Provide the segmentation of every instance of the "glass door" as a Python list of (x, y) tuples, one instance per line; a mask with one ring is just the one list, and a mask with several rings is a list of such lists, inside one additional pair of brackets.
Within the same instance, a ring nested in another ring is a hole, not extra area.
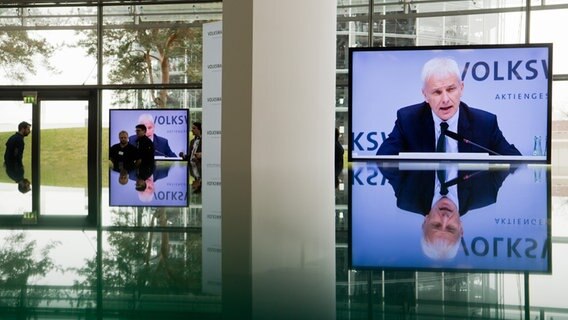
[(33, 196), (33, 208), (44, 225), (92, 226), (96, 224), (100, 206), (100, 113), (97, 108), (97, 94), (95, 90), (78, 89), (45, 90), (37, 92), (37, 106), (34, 106), (33, 117), (35, 123), (32, 166), (34, 184), (32, 191), (39, 196)]
[[(0, 226), (8, 228), (24, 224), (30, 227), (49, 228), (58, 226), (79, 227), (95, 227), (100, 210), (100, 113), (97, 108), (97, 91), (86, 89), (53, 88), (39, 91), (15, 90), (2, 90), (0, 98), (0, 152), (3, 156), (7, 148), (10, 152), (23, 146), (23, 154), (19, 155), (23, 164), (16, 174), (3, 165), (0, 175)], [(25, 121), (31, 124), (31, 132), (17, 133), (19, 124)], [(21, 188), (21, 179), (28, 181), (27, 190)], [(17, 143), (6, 146), (8, 139), (14, 139)]]
[[(20, 133), (18, 133), (18, 127), (20, 123), (25, 122), (32, 123), (32, 103), (25, 103), (22, 98), (18, 100), (8, 100), (0, 101), (0, 132), (0, 162), (2, 165), (0, 172), (0, 210), (0, 216), (13, 215), (23, 215), (24, 213), (32, 211), (32, 195), (30, 183), (31, 179), (31, 157), (32, 135), (26, 133), (25, 129)], [(21, 154), (22, 166), (18, 165), (13, 159), (20, 158), (19, 152), (23, 145), (23, 153)], [(9, 163), (4, 163), (7, 156)]]

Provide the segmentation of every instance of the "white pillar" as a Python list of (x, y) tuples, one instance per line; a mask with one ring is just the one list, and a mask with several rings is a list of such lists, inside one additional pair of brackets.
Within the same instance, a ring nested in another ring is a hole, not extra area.
[(221, 175), (222, 179), (222, 237), (223, 307), (226, 316), (235, 318), (242, 316), (257, 319), (335, 319), (335, 240), (334, 197), (334, 124), (336, 1), (322, 0), (230, 0), (223, 2), (223, 50)]

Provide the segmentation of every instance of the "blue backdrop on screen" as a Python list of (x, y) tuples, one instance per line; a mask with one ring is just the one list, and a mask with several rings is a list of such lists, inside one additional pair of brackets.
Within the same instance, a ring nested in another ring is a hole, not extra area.
[(152, 175), (146, 181), (146, 190), (142, 191), (135, 190), (136, 180), (136, 170), (134, 170), (121, 180), (119, 172), (110, 169), (109, 184), (109, 201), (110, 206), (140, 206), (157, 207), (161, 206), (172, 207), (186, 207), (188, 204), (188, 169), (187, 162), (183, 161), (156, 161), (156, 167)]
[[(351, 48), (350, 53), (350, 103), (351, 153), (352, 159), (370, 159), (381, 158), (376, 153), (385, 136), (391, 132), (395, 123), (397, 110), (403, 107), (423, 102), (421, 71), (425, 62), (435, 57), (450, 57), (456, 60), (462, 73), (464, 84), (463, 95), (461, 100), (471, 107), (487, 111), (496, 115), (501, 130), (508, 141), (516, 146), (523, 156), (532, 156), (537, 161), (546, 160), (551, 130), (550, 126), (551, 60), (551, 44), (537, 45), (522, 45), (439, 47), (380, 48)], [(533, 156), (535, 136), (541, 138), (543, 156)]]
[(135, 127), (139, 122), (140, 117), (149, 116), (154, 120), (154, 134), (168, 141), (169, 146), (175, 157), (168, 157), (156, 156), (156, 159), (177, 159), (180, 152), (187, 154), (188, 145), (189, 123), (189, 109), (110, 109), (110, 125), (109, 132), (110, 146), (119, 142), (118, 133), (123, 130), (127, 131), (130, 137), (135, 135)]
[[(376, 163), (366, 162), (352, 163), (349, 206), (350, 212), (350, 260), (353, 268), (476, 271), (498, 271), (550, 273), (550, 178), (546, 168), (519, 164), (515, 169), (490, 167), (486, 164), (459, 164), (465, 168), (471, 189), (463, 188), (463, 196), (458, 196), (463, 234), (459, 240), (456, 255), (446, 259), (437, 259), (427, 255), (422, 247), (424, 215), (413, 210), (424, 202), (430, 207), (433, 195), (427, 195), (420, 201), (420, 195), (427, 193), (424, 186), (435, 181), (420, 182), (415, 178), (426, 176), (431, 172), (431, 178), (436, 176), (431, 166), (444, 166), (449, 164), (429, 164), (424, 167), (415, 163), (391, 164), (388, 170)], [(501, 176), (497, 184), (491, 185), (497, 176)], [(476, 199), (473, 193), (480, 191), (482, 195)], [(460, 181), (455, 188), (459, 190)]]

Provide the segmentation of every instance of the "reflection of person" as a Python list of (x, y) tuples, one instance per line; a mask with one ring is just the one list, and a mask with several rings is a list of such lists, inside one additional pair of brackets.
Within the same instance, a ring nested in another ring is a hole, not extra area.
[(124, 169), (123, 168), (120, 172), (118, 180), (119, 184), (124, 185), (126, 185), (128, 183), (129, 177), (128, 171)]
[(109, 157), (112, 163), (113, 169), (119, 171), (123, 169), (130, 170), (134, 168), (137, 157), (137, 148), (133, 145), (129, 143), (129, 137), (127, 132), (123, 130), (119, 132), (119, 143), (113, 145), (109, 150)]
[(152, 178), (149, 178), (145, 180), (141, 179), (137, 179), (136, 184), (136, 189), (138, 192), (138, 197), (141, 202), (150, 202), (153, 200), (154, 196), (154, 182)]
[(144, 166), (148, 167), (154, 164), (154, 146), (151, 140), (147, 137), (146, 132), (147, 131), (145, 125), (141, 124), (135, 126), (136, 134), (137, 138), (135, 142), (135, 145), (137, 149), (137, 155), (136, 166), (139, 167)]
[(437, 260), (442, 259), (450, 259), (455, 257), (459, 248), (460, 240), (463, 235), (463, 229), (460, 217), (456, 203), (449, 197), (443, 196), (433, 204), (431, 209), (425, 217), (422, 227), (423, 232), (422, 245), (423, 252), (429, 257)]
[(139, 200), (143, 202), (151, 202), (154, 198), (154, 194), (155, 190), (154, 183), (157, 181), (168, 177), (171, 166), (156, 166), (154, 162), (149, 165), (143, 165), (139, 167), (135, 170), (130, 171), (128, 174), (127, 179), (133, 180), (135, 183), (135, 189), (138, 193)]
[(154, 181), (153, 174), (156, 166), (141, 166), (138, 170), (136, 178), (135, 188), (138, 192), (138, 196), (140, 201), (145, 202), (149, 202), (153, 200), (154, 192)]
[[(138, 119), (138, 124), (144, 124), (147, 130), (146, 134), (149, 139), (153, 142), (154, 146), (154, 151), (156, 156), (176, 157), (175, 153), (171, 149), (169, 145), (168, 139), (159, 136), (154, 133), (155, 126), (153, 118), (151, 114), (141, 114)], [(136, 140), (138, 136), (134, 135), (129, 138), (129, 142), (134, 145)]]
[[(456, 61), (450, 58), (435, 58), (428, 61), (424, 66), (422, 72), (422, 78), (423, 84), (422, 93), (426, 101), (399, 109), (393, 130), (383, 142), (377, 151), (377, 155), (396, 155), (400, 152), (436, 152), (436, 143), (441, 132), (440, 123), (448, 123), (447, 130), (456, 132), (464, 138), (493, 151), (501, 155), (522, 155), (514, 146), (508, 143), (498, 126), (497, 117), (493, 114), (482, 110), (469, 107), (461, 99), (464, 87)], [(447, 138), (445, 145), (445, 152), (487, 152), (477, 146)]]
[(7, 141), (4, 156), (4, 165), (7, 175), (18, 184), (18, 190), (22, 193), (27, 193), (31, 188), (31, 184), (29, 180), (24, 177), (23, 154), (25, 146), (24, 138), (30, 134), (32, 125), (24, 121), (18, 124), (18, 131), (11, 136)]
[(448, 175), (448, 180), (441, 184), (436, 172), (424, 170), (400, 170), (396, 168), (381, 167), (380, 170), (394, 190), (398, 207), (404, 210), (424, 215), (422, 246), (424, 253), (429, 257), (436, 259), (451, 259), (457, 254), (463, 230), (460, 218), (470, 210), (481, 208), (492, 204), (496, 202), (499, 189), (506, 178), (512, 171), (506, 170), (497, 170), (477, 171), (451, 170), (453, 174)]
[(14, 181), (18, 184), (18, 190), (22, 193), (26, 193), (31, 190), (31, 184), (29, 180), (28, 179), (24, 177), (24, 167), (16, 164), (12, 165), (6, 164), (5, 165), (6, 174)]
[(185, 160), (189, 160), (193, 162), (201, 162), (202, 138), (202, 127), (201, 122), (194, 122), (192, 125), (191, 130), (194, 136), (190, 143), (189, 148), (190, 152), (189, 154), (185, 154), (182, 152), (178, 155)]
[(340, 174), (343, 169), (344, 161), (343, 157), (344, 153), (344, 149), (340, 141), (339, 140), (340, 134), (338, 129), (336, 127), (335, 132), (335, 187), (337, 188), (339, 184), (339, 176)]
[(201, 190), (201, 179), (202, 157), (202, 126), (201, 122), (193, 122), (191, 130), (194, 136), (190, 142), (189, 149), (190, 153), (185, 155), (182, 151), (179, 155), (183, 160), (189, 160), (190, 168), (190, 174), (194, 179), (192, 186), (192, 191), (198, 194)]

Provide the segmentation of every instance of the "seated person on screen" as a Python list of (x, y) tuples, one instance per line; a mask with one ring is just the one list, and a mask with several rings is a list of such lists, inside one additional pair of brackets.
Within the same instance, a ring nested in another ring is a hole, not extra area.
[[(500, 155), (522, 155), (515, 146), (508, 143), (499, 128), (496, 115), (479, 109), (472, 108), (461, 101), (464, 85), (457, 62), (450, 58), (435, 58), (428, 61), (424, 66), (422, 72), (422, 78), (423, 84), (422, 93), (426, 101), (399, 109), (393, 130), (383, 142), (377, 151), (377, 155), (397, 155), (401, 152), (467, 152), (486, 153), (489, 152), (472, 144), (447, 138), (442, 148), (437, 148), (437, 142), (442, 130), (451, 131), (476, 144), (493, 151)], [(441, 128), (446, 125), (446, 129)]]
[[(154, 152), (155, 156), (176, 157), (175, 153), (171, 149), (169, 145), (168, 139), (159, 136), (154, 133), (155, 127), (154, 120), (151, 114), (141, 114), (138, 119), (138, 124), (143, 124), (146, 128), (146, 136), (153, 142), (154, 146)], [(134, 145), (136, 140), (138, 136), (134, 135), (129, 137), (129, 142)]]
[(134, 145), (129, 143), (129, 137), (126, 131), (123, 130), (119, 132), (119, 143), (112, 145), (109, 151), (109, 157), (112, 163), (112, 169), (117, 171), (126, 170), (132, 170), (135, 166), (135, 162), (137, 158), (137, 149)]

